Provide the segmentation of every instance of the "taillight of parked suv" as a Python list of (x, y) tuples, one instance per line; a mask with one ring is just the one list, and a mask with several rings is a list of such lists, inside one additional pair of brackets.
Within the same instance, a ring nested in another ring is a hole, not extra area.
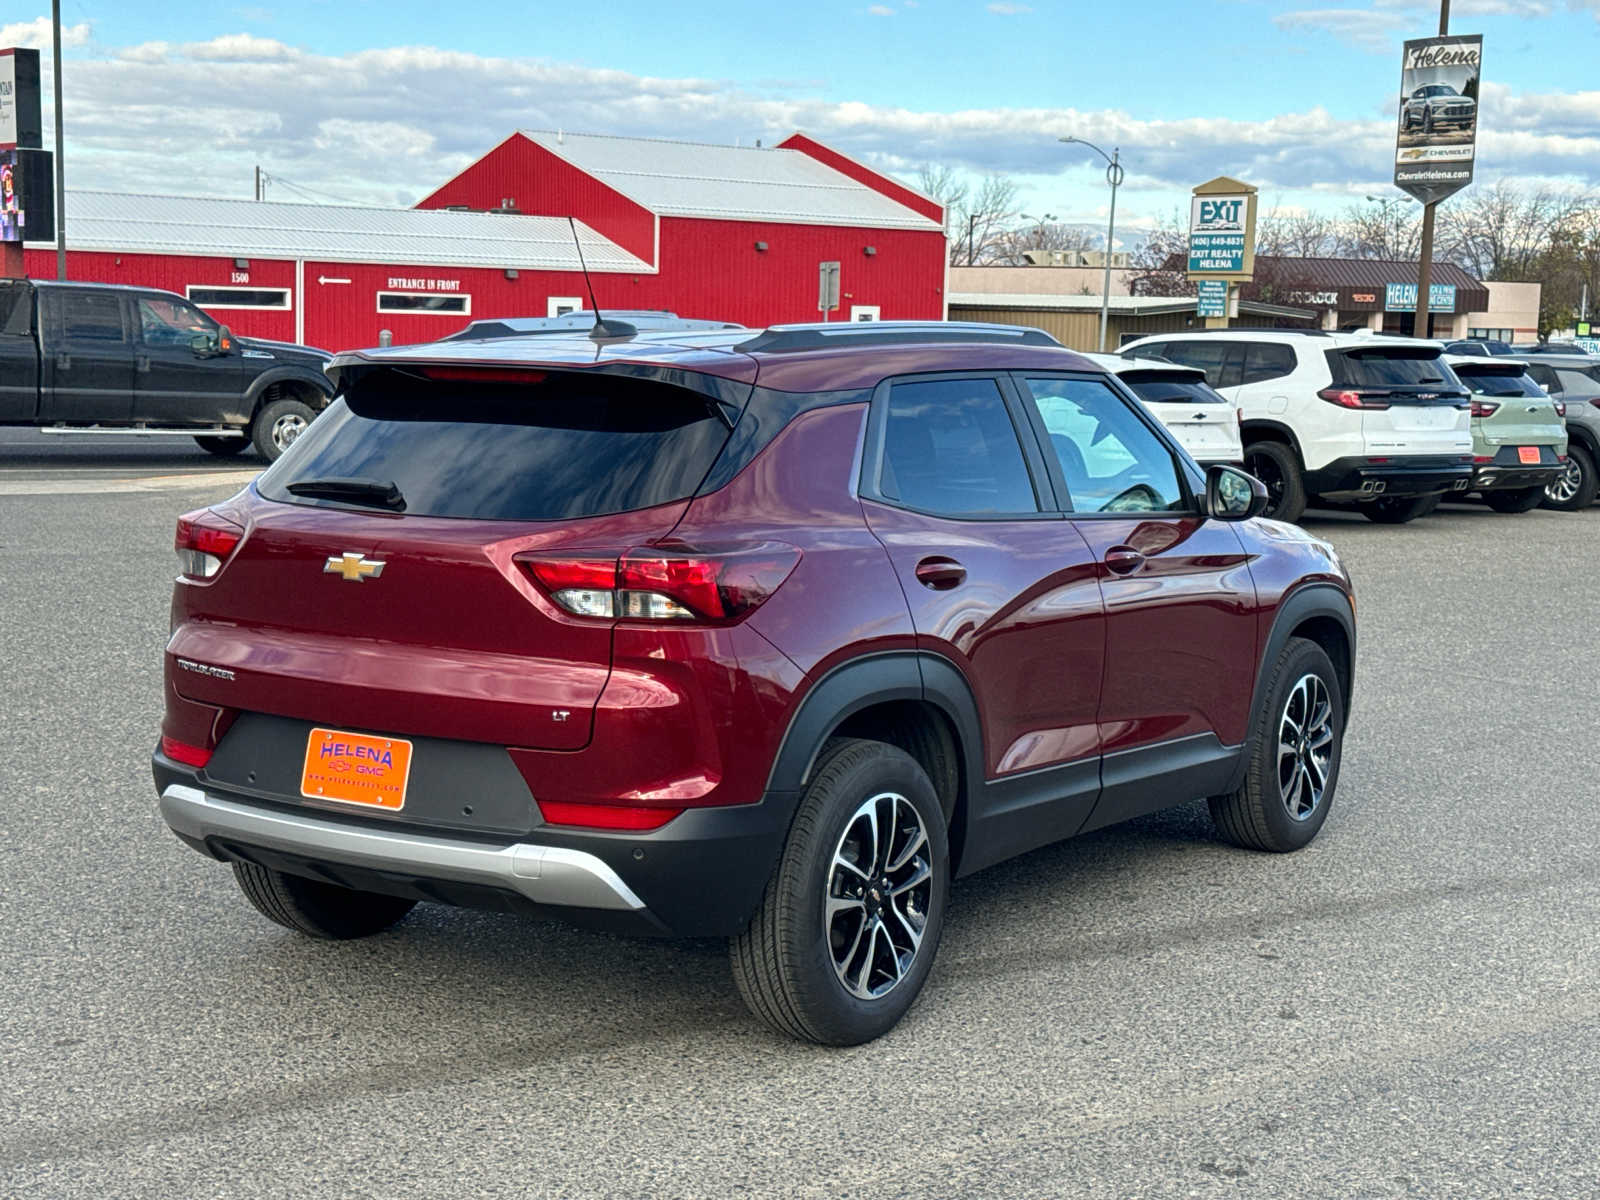
[(573, 615), (598, 619), (719, 622), (737, 620), (763, 603), (788, 577), (800, 560), (800, 550), (780, 543), (765, 543), (751, 547), (704, 552), (687, 547), (652, 546), (631, 549), (617, 557), (564, 554), (531, 554), (519, 556), (519, 560), (555, 603)]
[(186, 579), (201, 580), (214, 577), (244, 537), (244, 529), (211, 509), (203, 509), (185, 514), (178, 518), (175, 536), (175, 548), (179, 561), (180, 574)]

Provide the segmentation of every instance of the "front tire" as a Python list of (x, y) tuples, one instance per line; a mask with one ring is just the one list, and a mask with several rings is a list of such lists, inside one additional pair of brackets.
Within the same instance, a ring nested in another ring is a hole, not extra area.
[(284, 398), (269, 402), (259, 410), (252, 424), (251, 438), (258, 453), (269, 462), (276, 461), (309, 426), (317, 414), (309, 405), (298, 399)]
[(1319, 644), (1304, 638), (1291, 638), (1282, 649), (1269, 679), (1265, 702), (1253, 725), (1245, 779), (1238, 791), (1209, 799), (1210, 814), (1221, 837), (1241, 847), (1281, 853), (1301, 849), (1316, 837), (1333, 803), (1340, 768), (1345, 715), (1340, 681), (1329, 657)]
[(1600, 488), (1600, 477), (1597, 473), (1594, 458), (1584, 445), (1571, 444), (1567, 450), (1568, 461), (1563, 475), (1545, 489), (1544, 507), (1560, 511), (1581, 511), (1592, 505)]
[(734, 981), (748, 1008), (774, 1030), (802, 1040), (839, 1047), (876, 1039), (894, 1026), (917, 998), (937, 952), (948, 894), (949, 870), (946, 820), (935, 789), (920, 765), (902, 750), (880, 742), (843, 738), (830, 741), (819, 757), (762, 901), (748, 927), (729, 944)]
[(1416, 497), (1385, 497), (1374, 500), (1362, 502), (1357, 505), (1362, 514), (1375, 523), (1396, 525), (1406, 523), (1427, 515), (1434, 511), (1440, 502), (1442, 495), (1435, 493)]
[(264, 868), (253, 863), (236, 861), (232, 864), (236, 882), (248, 900), (260, 913), (277, 924), (310, 937), (327, 940), (345, 940), (373, 935), (387, 929), (405, 917), (417, 903), (413, 900), (360, 891)]
[(1511, 514), (1528, 512), (1537, 507), (1545, 499), (1545, 487), (1536, 487), (1521, 489), (1506, 489), (1487, 492), (1483, 497), (1486, 503), (1496, 512)]
[(236, 456), (252, 444), (248, 437), (225, 437), (197, 435), (193, 439), (201, 449), (212, 455), (225, 458)]
[(1270, 518), (1292, 523), (1298, 521), (1303, 514), (1307, 503), (1303, 472), (1297, 455), (1290, 446), (1278, 441), (1258, 441), (1247, 446), (1244, 453), (1245, 470), (1257, 478), (1267, 487), (1269, 503), (1264, 515)]

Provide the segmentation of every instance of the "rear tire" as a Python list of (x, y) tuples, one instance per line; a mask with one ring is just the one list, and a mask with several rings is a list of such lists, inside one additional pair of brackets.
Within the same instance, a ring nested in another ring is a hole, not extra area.
[(258, 453), (269, 462), (276, 461), (305, 430), (316, 416), (316, 411), (299, 399), (285, 398), (267, 403), (258, 411), (252, 424), (251, 439)]
[(1235, 793), (1210, 798), (1209, 805), (1215, 827), (1223, 838), (1243, 848), (1282, 853), (1301, 849), (1316, 837), (1334, 800), (1342, 754), (1344, 715), (1342, 690), (1331, 660), (1320, 645), (1303, 637), (1288, 640), (1272, 670), (1263, 707), (1253, 722), (1245, 780)]
[(1291, 447), (1281, 442), (1266, 440), (1252, 443), (1244, 449), (1244, 470), (1254, 475), (1268, 488), (1269, 503), (1264, 515), (1270, 518), (1292, 523), (1298, 521), (1303, 514), (1307, 503), (1303, 472), (1297, 455)]
[(1527, 512), (1539, 506), (1545, 497), (1545, 487), (1533, 487), (1522, 489), (1506, 489), (1487, 492), (1483, 497), (1486, 503), (1497, 512), (1510, 514)]
[(1585, 446), (1571, 443), (1568, 450), (1568, 461), (1565, 474), (1545, 489), (1544, 507), (1559, 511), (1578, 511), (1586, 509), (1593, 504), (1600, 489), (1600, 477), (1597, 473), (1594, 458)]
[(841, 1046), (868, 1042), (892, 1029), (918, 996), (937, 952), (948, 893), (949, 873), (946, 820), (935, 790), (921, 766), (902, 750), (877, 741), (836, 737), (823, 748), (757, 912), (746, 929), (729, 943), (732, 971), (738, 991), (751, 1011), (774, 1030), (805, 1041)]
[(264, 868), (253, 863), (234, 861), (233, 868), (236, 882), (252, 905), (265, 917), (280, 925), (310, 937), (329, 940), (345, 940), (377, 934), (402, 920), (417, 903), (413, 900), (360, 891)]
[(208, 453), (220, 457), (234, 457), (250, 446), (251, 442), (249, 437), (198, 436), (193, 439), (199, 447)]
[(1375, 523), (1396, 525), (1407, 523), (1432, 512), (1437, 508), (1441, 498), (1439, 493), (1415, 497), (1386, 497), (1358, 503), (1357, 507), (1362, 514)]

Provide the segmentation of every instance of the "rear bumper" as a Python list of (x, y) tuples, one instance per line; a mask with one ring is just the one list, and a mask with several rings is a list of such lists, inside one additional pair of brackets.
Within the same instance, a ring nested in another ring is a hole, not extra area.
[(1310, 494), (1334, 501), (1373, 499), (1382, 496), (1413, 496), (1468, 490), (1473, 474), (1471, 455), (1391, 457), (1377, 460), (1365, 457), (1337, 458), (1320, 469), (1306, 472), (1306, 489)]
[(357, 889), (487, 909), (527, 911), (624, 933), (693, 937), (732, 936), (749, 923), (780, 852), (798, 799), (792, 792), (769, 792), (758, 804), (688, 810), (660, 829), (646, 833), (615, 833), (539, 824), (521, 836), (476, 836), (343, 814), (236, 793), (157, 753), (154, 764), (161, 816), (177, 836), (193, 848), (220, 861), (244, 861)]
[(1557, 446), (1543, 445), (1539, 447), (1540, 461), (1536, 464), (1520, 463), (1517, 447), (1501, 446), (1495, 451), (1493, 463), (1476, 464), (1472, 478), (1472, 490), (1480, 491), (1521, 489), (1546, 486), (1557, 479), (1565, 469), (1564, 459), (1557, 456)]

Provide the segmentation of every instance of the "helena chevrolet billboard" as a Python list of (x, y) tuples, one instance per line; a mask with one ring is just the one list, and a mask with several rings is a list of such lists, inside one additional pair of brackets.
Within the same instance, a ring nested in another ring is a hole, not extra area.
[(1404, 46), (1394, 183), (1424, 203), (1436, 202), (1465, 186), (1472, 180), (1479, 99), (1482, 39), (1478, 34), (1407, 41)]

